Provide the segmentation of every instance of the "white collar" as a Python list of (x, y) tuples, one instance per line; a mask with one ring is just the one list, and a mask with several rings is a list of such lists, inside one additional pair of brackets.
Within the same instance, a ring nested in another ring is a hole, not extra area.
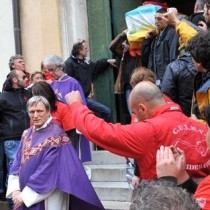
[(60, 81), (64, 78), (62, 77), (64, 77), (68, 74), (65, 74), (67, 73), (63, 74), (64, 75), (57, 80)]

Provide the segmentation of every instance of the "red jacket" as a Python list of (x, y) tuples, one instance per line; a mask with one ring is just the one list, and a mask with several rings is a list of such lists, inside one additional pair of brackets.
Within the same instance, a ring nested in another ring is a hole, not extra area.
[(69, 112), (69, 107), (65, 104), (62, 103), (58, 101), (56, 102), (57, 110), (52, 112), (51, 113), (51, 114), (58, 122), (62, 128), (66, 131), (67, 131), (71, 130), (75, 128), (72, 117), (70, 110)]
[(105, 149), (119, 155), (136, 159), (138, 161), (140, 177), (144, 179), (151, 179), (156, 178), (156, 152), (160, 145), (168, 146), (173, 145), (177, 146), (185, 151), (186, 157), (187, 168), (190, 175), (195, 178), (200, 177), (205, 177), (209, 172), (210, 153), (205, 140), (207, 129), (205, 124), (196, 121), (189, 118), (182, 113), (178, 105), (171, 103), (160, 106), (154, 113), (151, 119), (146, 120), (128, 125), (106, 123), (104, 120), (97, 117), (86, 107), (77, 102), (71, 105), (70, 108), (75, 124), (76, 128), (82, 132), (88, 139)]
[(202, 210), (209, 210), (210, 208), (210, 175), (208, 176), (199, 184), (197, 189), (194, 195), (194, 196), (198, 202)]

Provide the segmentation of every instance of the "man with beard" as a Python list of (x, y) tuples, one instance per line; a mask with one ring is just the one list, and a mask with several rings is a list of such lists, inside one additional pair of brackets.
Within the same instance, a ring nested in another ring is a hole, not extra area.
[[(3, 91), (0, 95), (0, 132), (1, 144), (4, 143), (4, 151), (6, 155), (7, 168), (7, 172), (9, 172), (10, 167), (13, 161), (18, 147), (20, 142), (21, 136), (23, 131), (29, 127), (29, 120), (28, 115), (26, 109), (26, 104), (30, 96), (30, 92), (25, 89), (27, 81), (26, 75), (23, 71), (19, 70), (12, 70), (9, 75), (7, 82), (7, 90)], [(1, 157), (1, 162), (3, 160)]]

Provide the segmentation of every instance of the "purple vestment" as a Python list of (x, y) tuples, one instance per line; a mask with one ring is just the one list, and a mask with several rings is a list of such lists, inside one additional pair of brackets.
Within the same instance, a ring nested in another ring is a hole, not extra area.
[[(72, 145), (69, 139), (61, 127), (56, 122), (53, 118), (46, 127), (37, 131), (30, 127), (22, 137), (22, 140), (15, 159), (10, 171), (10, 175), (19, 175), (20, 185), (21, 191), (27, 186), (39, 194), (44, 194), (52, 190), (57, 189), (70, 195), (70, 210), (100, 210), (104, 209), (95, 192)], [(24, 206), (19, 207), (18, 210), (24, 210), (28, 209), (33, 210), (45, 210), (44, 201), (39, 202), (28, 208)]]
[[(76, 79), (73, 78), (67, 75), (64, 75), (59, 81), (55, 81), (51, 83), (51, 86), (55, 93), (58, 99), (59, 100), (64, 103), (67, 104), (64, 96), (73, 91), (79, 91), (83, 101), (83, 104), (86, 105), (86, 101), (82, 88)], [(80, 145), (80, 151), (77, 151), (77, 152), (80, 156), (80, 158), (82, 162), (91, 161), (90, 145), (89, 142), (84, 135), (81, 135), (80, 142), (81, 140), (79, 147)]]

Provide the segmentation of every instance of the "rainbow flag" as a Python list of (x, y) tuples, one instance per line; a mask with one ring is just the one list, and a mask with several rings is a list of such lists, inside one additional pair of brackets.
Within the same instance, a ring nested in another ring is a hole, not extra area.
[(134, 56), (136, 55), (134, 54), (140, 54), (141, 50), (141, 44), (148, 31), (155, 28), (155, 17), (156, 11), (160, 9), (162, 7), (157, 5), (148, 4), (148, 5), (139, 6), (139, 7), (133, 10), (126, 13), (125, 16), (126, 23), (128, 31), (127, 33), (127, 37), (130, 45), (130, 54)]

